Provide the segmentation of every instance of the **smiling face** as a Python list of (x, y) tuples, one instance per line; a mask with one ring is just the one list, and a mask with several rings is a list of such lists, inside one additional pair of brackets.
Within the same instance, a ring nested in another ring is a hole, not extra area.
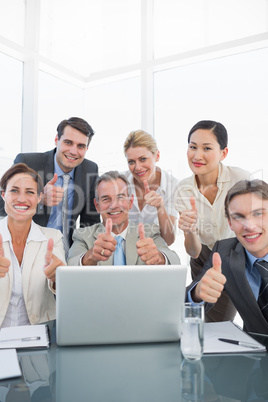
[(115, 234), (119, 234), (127, 227), (129, 220), (129, 211), (132, 207), (133, 203), (133, 194), (130, 198), (128, 194), (128, 189), (126, 183), (120, 179), (108, 181), (101, 181), (97, 188), (98, 200), (94, 199), (95, 206), (97, 210), (101, 215), (103, 220), (103, 224), (105, 225), (108, 218), (112, 219), (112, 230)]
[(227, 156), (228, 150), (227, 148), (221, 149), (216, 137), (211, 130), (198, 129), (191, 135), (187, 153), (188, 162), (189, 166), (195, 175), (204, 175), (212, 173), (218, 170), (219, 162), (223, 160)]
[(156, 169), (155, 164), (159, 159), (159, 155), (160, 157), (159, 150), (155, 155), (145, 147), (130, 147), (126, 152), (128, 162), (128, 166), (130, 171), (135, 179), (140, 182), (147, 180), (149, 184), (155, 179)]
[(238, 195), (231, 199), (228, 210), (230, 219), (228, 219), (230, 227), (235, 233), (239, 241), (249, 253), (258, 258), (263, 258), (268, 252), (268, 200), (264, 200), (252, 192), (248, 194)]
[(37, 206), (41, 199), (42, 194), (38, 195), (37, 192), (37, 184), (31, 176), (27, 174), (23, 173), (19, 173), (10, 178), (7, 184), (5, 192), (2, 192), (2, 196), (4, 200), (5, 204), (5, 210), (8, 216), (16, 221), (25, 221), (32, 218), (36, 211)]
[(57, 147), (56, 154), (56, 160), (63, 172), (67, 173), (82, 163), (85, 157), (86, 152), (88, 148), (88, 137), (79, 131), (75, 129), (70, 126), (66, 126), (62, 135), (59, 139), (57, 134), (55, 139), (55, 143)]

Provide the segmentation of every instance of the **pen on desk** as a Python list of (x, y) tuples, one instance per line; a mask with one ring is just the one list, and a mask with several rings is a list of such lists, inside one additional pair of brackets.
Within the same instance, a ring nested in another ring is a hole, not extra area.
[(42, 338), (38, 336), (34, 336), (36, 337), (30, 337), (18, 338), (10, 339), (0, 340), (0, 342), (5, 342), (20, 341), (32, 341), (39, 340)]
[(238, 345), (244, 347), (255, 349), (259, 349), (260, 347), (254, 344), (247, 342), (235, 340), (222, 338), (218, 338), (218, 340), (224, 342), (233, 344)]

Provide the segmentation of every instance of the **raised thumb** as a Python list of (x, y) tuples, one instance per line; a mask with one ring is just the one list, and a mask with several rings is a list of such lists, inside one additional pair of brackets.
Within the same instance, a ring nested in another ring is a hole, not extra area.
[(216, 271), (221, 273), (222, 272), (221, 267), (222, 263), (221, 258), (219, 253), (215, 252), (212, 257), (213, 269), (217, 270)]

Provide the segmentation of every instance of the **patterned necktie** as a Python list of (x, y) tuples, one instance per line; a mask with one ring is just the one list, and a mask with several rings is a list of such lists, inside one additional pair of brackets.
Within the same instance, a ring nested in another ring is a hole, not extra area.
[(69, 232), (68, 211), (68, 186), (70, 178), (70, 174), (64, 174), (63, 177), (63, 191), (64, 189), (62, 204), (62, 223), (63, 241), (66, 259), (67, 259), (69, 248)]
[(254, 265), (258, 270), (261, 276), (261, 283), (259, 295), (258, 300), (258, 304), (263, 314), (267, 321), (268, 321), (268, 262), (267, 262), (263, 260), (256, 260), (254, 264)]
[(114, 256), (114, 265), (126, 265), (126, 261), (124, 252), (122, 243), (124, 239), (123, 238), (122, 236), (116, 236), (115, 238), (117, 242), (116, 251), (115, 249)]

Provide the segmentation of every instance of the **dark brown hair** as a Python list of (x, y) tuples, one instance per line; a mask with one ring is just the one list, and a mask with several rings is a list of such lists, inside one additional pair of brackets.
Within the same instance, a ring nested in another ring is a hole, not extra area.
[(59, 124), (57, 128), (58, 138), (59, 139), (63, 134), (65, 127), (70, 126), (88, 137), (88, 144), (89, 144), (94, 134), (94, 132), (92, 128), (84, 119), (76, 117), (71, 117), (71, 118), (64, 120), (60, 123)]
[(268, 185), (267, 183), (263, 181), (258, 179), (255, 179), (251, 181), (249, 180), (242, 180), (236, 183), (228, 192), (225, 199), (225, 212), (226, 216), (228, 219), (230, 218), (229, 213), (229, 206), (232, 199), (236, 196), (240, 195), (253, 193), (261, 199), (266, 200), (268, 200)]
[(0, 189), (5, 192), (7, 187), (8, 182), (11, 178), (17, 174), (21, 174), (22, 173), (26, 174), (32, 177), (33, 179), (37, 184), (37, 192), (39, 196), (43, 191), (43, 183), (41, 178), (37, 172), (26, 165), (27, 164), (21, 163), (17, 163), (19, 164), (15, 164), (4, 173), (0, 181)]

